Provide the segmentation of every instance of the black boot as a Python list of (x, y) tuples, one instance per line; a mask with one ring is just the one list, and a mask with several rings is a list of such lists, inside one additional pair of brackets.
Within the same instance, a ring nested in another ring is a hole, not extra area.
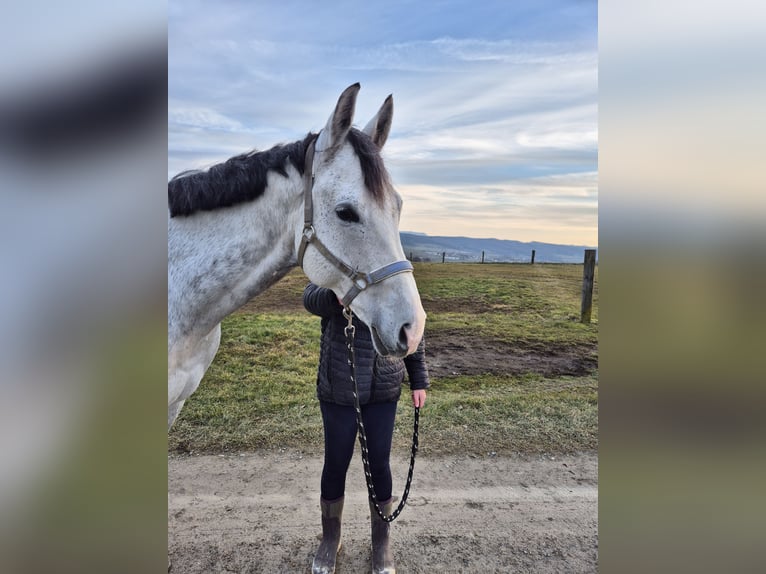
[[(375, 509), (374, 504), (370, 498), (369, 502), (371, 517), (372, 564), (372, 574), (395, 574), (396, 570), (390, 547), (390, 523), (384, 521), (380, 518)], [(391, 514), (393, 510), (393, 497), (386, 501), (380, 502), (379, 505), (384, 514), (387, 516)]]
[(336, 557), (341, 545), (341, 524), (344, 496), (334, 501), (330, 501), (320, 498), (320, 502), (322, 518), (322, 539), (313, 561), (312, 568), (312, 574), (330, 574), (335, 573)]

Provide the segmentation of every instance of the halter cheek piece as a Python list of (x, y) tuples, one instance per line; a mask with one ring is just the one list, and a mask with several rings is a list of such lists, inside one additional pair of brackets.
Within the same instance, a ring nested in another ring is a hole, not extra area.
[(345, 275), (351, 279), (353, 285), (344, 296), (341, 301), (344, 307), (348, 307), (356, 296), (371, 285), (377, 284), (394, 275), (407, 272), (412, 273), (414, 268), (409, 261), (405, 260), (393, 262), (368, 273), (361, 272), (346, 263), (334, 255), (319, 239), (313, 226), (313, 201), (314, 169), (315, 139), (309, 146), (306, 153), (304, 175), (304, 225), (298, 253), (298, 264), (302, 269), (305, 252), (309, 244), (313, 245), (330, 263)]

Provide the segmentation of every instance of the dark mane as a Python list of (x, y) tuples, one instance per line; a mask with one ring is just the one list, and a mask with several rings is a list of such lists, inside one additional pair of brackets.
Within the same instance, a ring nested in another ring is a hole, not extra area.
[(373, 142), (371, 138), (359, 130), (351, 128), (348, 133), (347, 139), (352, 146), (359, 159), (366, 186), (376, 200), (380, 202), (384, 198), (386, 193), (390, 186), (388, 173), (384, 165), (380, 152), (380, 148)]
[(168, 205), (171, 217), (180, 216), (187, 216), (202, 210), (212, 210), (254, 200), (262, 195), (267, 185), (267, 173), (272, 170), (287, 178), (286, 166), (288, 160), (302, 175), (305, 168), (305, 153), (308, 146), (318, 135), (309, 133), (304, 139), (290, 144), (278, 145), (266, 151), (250, 152), (233, 157), (204, 171), (200, 170), (185, 171), (172, 178), (168, 185)]
[[(182, 172), (172, 178), (168, 185), (168, 205), (171, 217), (191, 215), (198, 211), (207, 211), (230, 206), (256, 199), (262, 195), (267, 185), (267, 173), (273, 171), (287, 178), (287, 162), (291, 163), (302, 175), (305, 170), (305, 154), (308, 146), (316, 139), (318, 134), (309, 133), (304, 139), (290, 144), (278, 145), (266, 151), (251, 152), (233, 157), (206, 170), (194, 170)], [(347, 138), (359, 159), (366, 186), (375, 199), (381, 202), (388, 187), (388, 176), (377, 146), (367, 135), (352, 127)]]

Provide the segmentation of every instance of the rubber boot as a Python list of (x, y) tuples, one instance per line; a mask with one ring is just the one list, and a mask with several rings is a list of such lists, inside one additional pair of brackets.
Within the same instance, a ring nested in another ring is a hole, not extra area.
[[(372, 565), (372, 574), (395, 574), (396, 570), (390, 547), (390, 523), (382, 520), (377, 513), (371, 499), (369, 499), (371, 518)], [(388, 501), (380, 502), (379, 505), (384, 514), (387, 516), (393, 512), (394, 501), (392, 497)]]
[(322, 519), (322, 539), (319, 546), (312, 563), (312, 574), (331, 574), (335, 572), (336, 558), (341, 546), (341, 527), (342, 513), (344, 502), (344, 496), (334, 501), (330, 501), (320, 498), (320, 502)]

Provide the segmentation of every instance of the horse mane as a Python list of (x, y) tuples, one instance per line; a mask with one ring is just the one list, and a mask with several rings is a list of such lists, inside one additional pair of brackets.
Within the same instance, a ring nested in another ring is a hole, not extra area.
[(348, 133), (347, 139), (352, 146), (359, 160), (363, 175), (366, 187), (377, 201), (382, 202), (388, 190), (391, 189), (389, 176), (380, 154), (380, 148), (375, 144), (371, 138), (359, 130), (351, 128)]
[(192, 170), (179, 173), (168, 184), (168, 204), (171, 217), (190, 215), (198, 211), (208, 211), (231, 206), (258, 198), (262, 195), (267, 185), (267, 175), (269, 171), (274, 171), (287, 178), (286, 162), (291, 162), (302, 175), (305, 168), (305, 155), (307, 147), (318, 135), (310, 133), (302, 140), (284, 145), (278, 145), (266, 151), (253, 151), (233, 157), (206, 170)]
[[(171, 217), (191, 215), (198, 211), (209, 211), (257, 199), (263, 194), (267, 185), (267, 174), (271, 170), (287, 178), (286, 166), (289, 161), (302, 175), (305, 170), (305, 156), (307, 148), (319, 135), (310, 132), (304, 139), (288, 144), (279, 144), (266, 151), (253, 151), (233, 157), (206, 170), (190, 170), (179, 173), (168, 182), (168, 205)], [(390, 187), (388, 174), (380, 154), (380, 150), (370, 137), (355, 128), (350, 128), (347, 138), (359, 159), (366, 187), (377, 201), (381, 201)]]

